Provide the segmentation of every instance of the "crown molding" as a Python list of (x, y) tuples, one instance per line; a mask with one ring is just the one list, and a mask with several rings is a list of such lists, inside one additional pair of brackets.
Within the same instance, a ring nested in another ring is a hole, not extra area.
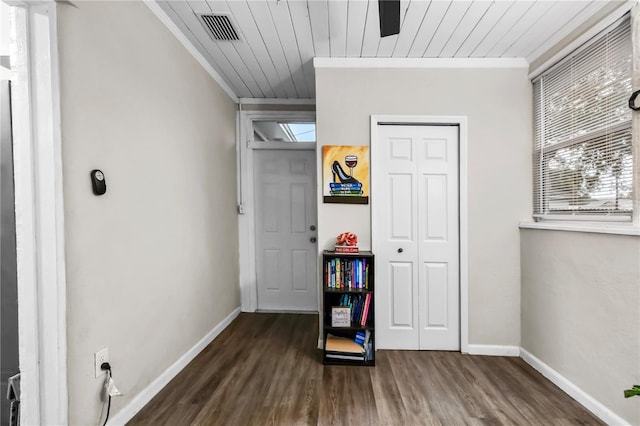
[(238, 103), (245, 105), (252, 105), (250, 104), (259, 105), (257, 104), (264, 105), (315, 105), (316, 101), (315, 98), (311, 99), (282, 98), (239, 98)]
[(529, 68), (529, 62), (524, 58), (335, 58), (315, 57), (313, 63), (315, 68)]

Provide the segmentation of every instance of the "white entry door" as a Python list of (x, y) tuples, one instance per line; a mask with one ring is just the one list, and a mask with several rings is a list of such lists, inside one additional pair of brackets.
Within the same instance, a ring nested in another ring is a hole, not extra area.
[(372, 232), (377, 233), (376, 274), (376, 339), (378, 348), (404, 349), (460, 350), (459, 283), (459, 148), (458, 126), (382, 125), (378, 125), (378, 137), (375, 141), (377, 185), (375, 204), (379, 224)]
[(316, 188), (315, 184), (316, 162), (315, 152), (310, 150), (254, 150), (254, 175), (255, 205), (257, 293), (258, 309), (275, 310), (317, 311), (316, 264), (317, 260), (316, 237)]

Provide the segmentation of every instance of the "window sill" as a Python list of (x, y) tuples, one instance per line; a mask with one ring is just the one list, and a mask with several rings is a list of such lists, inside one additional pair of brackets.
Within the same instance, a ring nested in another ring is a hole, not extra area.
[(630, 223), (621, 224), (619, 223), (596, 223), (592, 222), (578, 223), (548, 222), (522, 222), (518, 225), (520, 229), (527, 229), (550, 230), (576, 232), (593, 233), (640, 236), (640, 229), (637, 225)]

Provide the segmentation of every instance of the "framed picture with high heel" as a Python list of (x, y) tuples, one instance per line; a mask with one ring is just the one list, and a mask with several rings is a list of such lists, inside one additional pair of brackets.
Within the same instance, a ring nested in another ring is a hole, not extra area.
[(323, 199), (325, 203), (368, 204), (369, 200), (369, 146), (340, 146), (330, 145), (323, 147)]

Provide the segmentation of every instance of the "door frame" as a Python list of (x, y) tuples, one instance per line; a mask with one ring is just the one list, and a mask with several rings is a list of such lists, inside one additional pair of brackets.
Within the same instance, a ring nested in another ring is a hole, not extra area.
[[(239, 244), (239, 276), (241, 303), (241, 311), (246, 312), (255, 312), (257, 308), (257, 291), (256, 248), (254, 190), (254, 161), (253, 150), (258, 149), (279, 149), (316, 150), (317, 143), (253, 142), (253, 121), (262, 121), (278, 120), (289, 121), (315, 121), (316, 116), (315, 111), (281, 111), (243, 110), (240, 103), (237, 118), (237, 139), (236, 143), (237, 163), (237, 201)], [(316, 207), (316, 224), (318, 210)], [(318, 183), (316, 181), (316, 192)]]
[(469, 332), (468, 299), (468, 186), (467, 182), (468, 170), (468, 149), (467, 145), (468, 129), (466, 116), (426, 116), (404, 115), (371, 115), (371, 129), (370, 150), (371, 154), (371, 227), (372, 250), (375, 254), (379, 246), (378, 233), (378, 228), (379, 219), (376, 208), (380, 176), (376, 172), (380, 158), (377, 145), (379, 136), (378, 127), (379, 123), (391, 123), (401, 125), (422, 125), (426, 126), (451, 125), (458, 126), (459, 132), (459, 192), (459, 236), (460, 318), (460, 347), (462, 353), (468, 353)]
[(68, 424), (68, 410), (66, 314), (66, 290), (62, 153), (61, 140), (60, 95), (57, 31), (57, 4), (52, 1), (34, 2), (3, 0), (7, 4), (16, 8), (16, 30), (17, 40), (15, 72), (16, 77), (12, 100), (18, 291), (19, 354), (21, 377), (21, 396), (20, 417), (23, 424)]

